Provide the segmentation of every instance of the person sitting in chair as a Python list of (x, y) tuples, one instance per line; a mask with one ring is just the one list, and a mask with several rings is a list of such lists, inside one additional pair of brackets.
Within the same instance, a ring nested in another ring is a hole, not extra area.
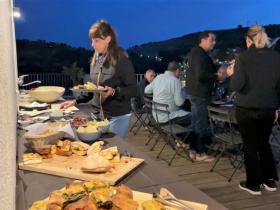
[(139, 92), (140, 102), (143, 107), (144, 104), (144, 100), (145, 90), (146, 86), (150, 84), (153, 80), (155, 76), (156, 75), (154, 70), (150, 69), (149, 69), (145, 72), (144, 77), (141, 81), (138, 86), (139, 90)]
[[(183, 104), (185, 100), (182, 96), (182, 88), (180, 80), (178, 79), (179, 77), (180, 70), (177, 62), (173, 61), (168, 64), (168, 69), (162, 74), (157, 76), (145, 89), (145, 94), (153, 94), (153, 101), (164, 104), (168, 104), (168, 109), (170, 113), (169, 119), (173, 121), (174, 123), (179, 124), (184, 127), (187, 127), (191, 122), (191, 116), (190, 112), (188, 112), (180, 108)], [(158, 118), (159, 123), (164, 123), (168, 122), (168, 115), (161, 113), (159, 113)]]
[(229, 97), (229, 80), (227, 76), (227, 69), (228, 65), (225, 64), (220, 66), (217, 72), (217, 79), (214, 84), (213, 96), (213, 100), (226, 101), (227, 97), (228, 95)]

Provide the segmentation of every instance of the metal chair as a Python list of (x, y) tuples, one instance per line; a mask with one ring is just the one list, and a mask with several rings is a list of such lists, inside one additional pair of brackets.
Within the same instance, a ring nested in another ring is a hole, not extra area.
[(211, 127), (212, 133), (214, 137), (214, 144), (218, 144), (218, 148), (215, 151), (217, 154), (214, 162), (210, 170), (212, 172), (213, 172), (217, 164), (222, 156), (227, 154), (229, 156), (231, 163), (234, 167), (234, 171), (228, 179), (229, 183), (232, 179), (232, 178), (238, 169), (242, 166), (244, 161), (243, 154), (243, 148), (242, 139), (240, 133), (234, 128), (234, 124), (236, 124), (236, 120), (235, 120), (233, 112), (228, 108), (224, 108), (214, 107), (208, 106), (208, 114)]
[[(156, 142), (158, 137), (159, 138), (160, 138), (160, 134), (156, 128), (156, 123), (154, 118), (152, 114), (152, 109), (153, 105), (152, 98), (143, 96), (144, 102), (146, 110), (146, 115), (148, 123), (147, 122), (147, 127), (149, 134), (148, 139), (145, 143), (146, 147), (151, 142), (153, 138), (157, 137), (155, 141)], [(149, 149), (152, 151), (153, 149), (153, 147)]]
[(137, 98), (131, 98), (131, 109), (134, 116), (135, 116), (136, 120), (133, 124), (130, 129), (130, 132), (133, 132), (134, 135), (136, 135), (142, 126), (143, 127), (145, 128), (147, 125), (146, 121), (147, 117), (145, 114), (147, 113), (147, 111), (145, 107), (139, 107), (139, 100), (138, 102)]
[[(159, 133), (159, 135), (165, 142), (157, 156), (158, 159), (167, 145), (170, 145), (175, 151), (174, 155), (173, 155), (167, 165), (171, 165), (172, 162), (176, 156), (179, 152), (181, 148), (176, 146), (176, 141), (175, 141), (178, 137), (178, 135), (184, 135), (183, 141), (185, 141), (188, 137), (191, 131), (191, 129), (182, 126), (173, 122), (170, 118), (170, 111), (168, 110), (168, 106), (169, 105), (160, 103), (153, 101), (153, 105), (152, 109), (154, 113), (155, 117), (155, 119), (156, 125), (155, 123), (156, 128)], [(159, 120), (159, 114), (162, 114), (167, 116), (168, 120), (168, 122), (164, 123), (160, 123)], [(158, 143), (160, 139), (158, 138), (152, 148), (154, 148)], [(189, 155), (186, 156), (189, 157)]]

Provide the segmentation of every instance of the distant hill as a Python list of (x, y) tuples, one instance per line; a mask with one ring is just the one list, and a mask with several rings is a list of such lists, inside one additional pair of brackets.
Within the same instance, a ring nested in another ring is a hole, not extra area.
[(20, 74), (37, 73), (59, 73), (63, 70), (63, 66), (71, 66), (75, 62), (77, 62), (77, 66), (81, 67), (85, 72), (89, 72), (89, 67), (90, 59), (92, 56), (92, 51), (88, 50), (84, 48), (75, 48), (65, 44), (61, 43), (48, 42), (41, 40), (37, 41), (23, 40), (17, 40), (17, 46), (18, 68)]
[[(77, 48), (61, 43), (47, 42), (43, 40), (36, 41), (24, 40), (17, 40), (18, 69), (20, 74), (37, 73), (59, 73), (63, 71), (63, 67), (71, 67), (75, 63), (74, 68), (81, 68), (85, 73), (89, 73), (90, 62), (92, 55), (92, 51), (84, 48)], [(139, 46), (132, 47), (127, 50), (131, 60), (135, 68), (136, 73), (144, 73), (147, 69), (151, 68), (158, 72), (162, 72), (166, 69), (168, 61), (175, 60), (182, 62), (191, 48), (197, 43), (197, 38), (199, 33), (194, 33), (164, 41), (146, 43)], [(240, 49), (245, 48), (245, 44), (244, 37), (247, 29), (240, 26), (236, 29), (220, 30), (214, 31), (217, 36), (217, 41), (215, 55), (219, 58), (225, 58), (232, 52), (228, 49)], [(280, 36), (280, 25), (269, 25), (265, 27), (268, 35), (273, 38)], [(276, 47), (280, 52), (280, 41), (278, 41)]]
[[(158, 42), (151, 42), (143, 44), (139, 46), (134, 46), (128, 49), (128, 52), (140, 54), (148, 56), (158, 56), (162, 57), (161, 54), (166, 54), (166, 52), (172, 52), (178, 55), (186, 55), (193, 46), (197, 44), (197, 40), (199, 32), (197, 33), (193, 33), (180, 37)], [(214, 31), (217, 37), (217, 43), (215, 48), (217, 49), (224, 50), (230, 48), (245, 48), (245, 42), (244, 38), (248, 28), (243, 28), (240, 24), (236, 29), (218, 30)], [(267, 32), (270, 37), (274, 38), (280, 36), (280, 24), (274, 25), (269, 25), (265, 26)]]

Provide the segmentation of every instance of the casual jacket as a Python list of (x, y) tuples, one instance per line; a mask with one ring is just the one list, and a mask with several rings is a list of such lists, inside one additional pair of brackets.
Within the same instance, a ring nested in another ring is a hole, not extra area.
[[(91, 68), (91, 80), (96, 84), (98, 74), (101, 70), (100, 83), (101, 86), (109, 86), (115, 89), (115, 93), (113, 97), (108, 97), (102, 105), (105, 117), (112, 117), (124, 115), (130, 113), (131, 109), (130, 100), (133, 97), (137, 96), (137, 90), (136, 79), (133, 66), (130, 60), (124, 55), (120, 57), (115, 66), (107, 66), (105, 65), (98, 69), (98, 65), (93, 65)], [(77, 101), (77, 103), (81, 102), (85, 102), (91, 100), (90, 102), (94, 107), (96, 112), (99, 111), (99, 94), (95, 93), (92, 99), (92, 95), (85, 97), (87, 96), (80, 97)]]
[(212, 60), (209, 56), (200, 46), (196, 46), (191, 49), (188, 62), (189, 64), (189, 68), (187, 72), (187, 76), (186, 78), (187, 82), (187, 86), (188, 92), (190, 95), (204, 98), (205, 97), (210, 97), (213, 89), (214, 83), (216, 79), (216, 74), (215, 74), (217, 70)]
[(248, 49), (239, 55), (236, 59), (234, 70), (234, 73), (230, 79), (230, 86), (232, 90), (237, 92), (235, 101), (236, 105), (242, 107), (246, 108), (261, 109), (275, 109), (279, 107), (280, 81), (280, 55), (276, 52), (271, 49), (266, 48), (258, 49), (253, 45)]

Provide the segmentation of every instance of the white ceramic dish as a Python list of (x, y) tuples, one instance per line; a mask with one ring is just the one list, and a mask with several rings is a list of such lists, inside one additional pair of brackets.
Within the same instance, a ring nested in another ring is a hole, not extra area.
[(56, 86), (42, 86), (30, 91), (29, 94), (32, 97), (37, 101), (42, 102), (46, 102), (48, 103), (56, 101), (64, 94), (65, 90), (65, 88)]
[(80, 140), (86, 142), (91, 142), (95, 141), (99, 139), (101, 135), (101, 131), (97, 131), (99, 132), (89, 133), (85, 133), (77, 132), (77, 134)]

